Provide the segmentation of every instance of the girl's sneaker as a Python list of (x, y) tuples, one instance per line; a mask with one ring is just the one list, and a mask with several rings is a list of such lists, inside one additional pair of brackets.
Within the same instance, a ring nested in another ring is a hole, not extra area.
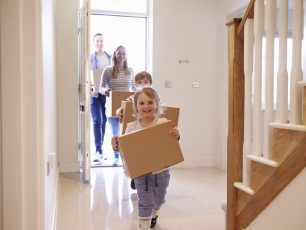
[(150, 228), (154, 228), (157, 222), (157, 220), (158, 216), (156, 216), (151, 219)]
[(157, 223), (157, 219), (159, 214), (159, 209), (157, 210), (153, 210), (151, 221), (150, 226), (150, 228), (154, 228)]
[(134, 190), (136, 189), (135, 182), (133, 178), (130, 183), (130, 187)]

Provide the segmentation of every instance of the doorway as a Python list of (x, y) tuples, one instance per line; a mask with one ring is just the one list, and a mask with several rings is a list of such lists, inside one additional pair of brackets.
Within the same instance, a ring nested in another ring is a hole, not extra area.
[[(135, 74), (140, 71), (148, 69), (148, 58), (149, 54), (148, 49), (148, 15), (147, 10), (144, 12), (139, 12), (138, 8), (133, 9), (129, 8), (129, 12), (126, 12), (122, 7), (113, 5), (113, 9), (112, 7), (106, 10), (99, 9), (99, 5), (92, 0), (89, 24), (90, 31), (89, 38), (92, 46), (92, 39), (96, 33), (102, 33), (104, 38), (104, 49), (108, 54), (113, 55), (114, 50), (120, 45), (122, 45), (126, 48), (127, 52), (128, 65), (132, 68)], [(104, 159), (99, 162), (95, 162), (91, 161), (91, 167), (99, 167), (122, 166), (122, 162), (121, 159), (117, 160), (115, 159), (111, 145), (111, 133), (109, 123), (106, 123), (106, 131), (104, 141), (102, 148), (103, 149)], [(95, 149), (92, 122), (90, 125), (91, 129), (90, 134), (90, 145), (91, 159), (94, 159)], [(106, 103), (106, 110), (110, 109), (108, 107), (109, 103)], [(91, 47), (91, 53), (95, 48)], [(132, 0), (130, 1), (134, 2), (136, 1)]]

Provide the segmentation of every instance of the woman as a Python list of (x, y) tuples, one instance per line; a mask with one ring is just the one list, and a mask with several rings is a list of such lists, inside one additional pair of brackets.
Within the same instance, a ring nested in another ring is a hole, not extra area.
[[(104, 95), (109, 96), (110, 91), (114, 90), (127, 91), (135, 91), (133, 68), (128, 67), (127, 57), (127, 53), (124, 46), (118, 46), (113, 55), (112, 60), (112, 66), (105, 68), (102, 74), (102, 78), (100, 88), (100, 93)], [(109, 123), (112, 131), (112, 136), (117, 136), (119, 132), (119, 119), (116, 115), (108, 118)], [(119, 159), (119, 155), (118, 151), (114, 151), (114, 156), (117, 161)]]

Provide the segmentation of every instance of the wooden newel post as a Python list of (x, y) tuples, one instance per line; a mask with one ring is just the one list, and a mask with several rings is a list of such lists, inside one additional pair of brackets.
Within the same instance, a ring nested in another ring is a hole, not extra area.
[(243, 35), (238, 36), (237, 32), (241, 19), (234, 19), (227, 23), (228, 29), (228, 64), (229, 68), (228, 91), (228, 127), (227, 150), (227, 209), (226, 220), (227, 230), (237, 230), (236, 225), (236, 218), (237, 214), (236, 211), (237, 201), (236, 190), (234, 187), (233, 183), (242, 181), (242, 169), (243, 151), (244, 107), (244, 67), (243, 54), (244, 50)]

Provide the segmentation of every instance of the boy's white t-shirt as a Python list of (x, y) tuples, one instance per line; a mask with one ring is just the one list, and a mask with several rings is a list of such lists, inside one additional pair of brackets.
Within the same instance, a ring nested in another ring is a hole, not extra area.
[(98, 55), (96, 56), (98, 60), (97, 65), (98, 69), (105, 70), (103, 69), (109, 66), (109, 60), (106, 54), (104, 52), (102, 55)]

